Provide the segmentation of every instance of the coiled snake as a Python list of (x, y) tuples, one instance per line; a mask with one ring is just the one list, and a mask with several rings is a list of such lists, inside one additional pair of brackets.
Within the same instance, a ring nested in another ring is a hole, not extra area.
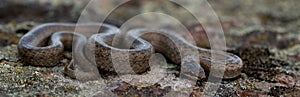
[[(54, 66), (58, 64), (63, 57), (63, 53), (65, 49), (72, 49), (73, 61), (65, 67), (65, 73), (72, 78), (91, 79), (95, 79), (95, 77), (99, 77), (99, 73), (97, 67), (101, 70), (110, 71), (115, 71), (113, 63), (120, 64), (118, 72), (121, 73), (126, 73), (130, 72), (130, 68), (122, 67), (125, 61), (129, 62), (132, 70), (136, 73), (143, 73), (149, 69), (149, 59), (154, 52), (158, 52), (161, 53), (174, 63), (181, 64), (184, 57), (187, 56), (192, 56), (198, 60), (197, 65), (201, 64), (206, 72), (210, 72), (211, 64), (216, 64), (218, 65), (223, 64), (226, 68), (223, 76), (219, 76), (227, 79), (237, 77), (240, 73), (243, 65), (241, 59), (237, 56), (227, 52), (210, 50), (198, 47), (191, 44), (174, 32), (166, 30), (152, 30), (139, 28), (131, 30), (127, 33), (128, 40), (113, 39), (119, 32), (118, 28), (107, 24), (91, 23), (82, 24), (56, 23), (49, 23), (38, 26), (27, 33), (20, 39), (18, 47), (19, 53), (22, 58), (24, 63), (39, 66)], [(129, 54), (128, 60), (123, 60), (123, 58), (118, 58), (118, 56), (113, 56), (112, 51), (116, 52), (116, 54), (122, 55), (126, 53)], [(119, 47), (117, 46), (113, 46), (113, 43), (125, 43), (133, 44), (126, 48)], [(181, 54), (182, 50), (183, 52), (196, 51), (196, 53), (189, 53)], [(211, 57), (211, 53), (215, 55), (215, 57)], [(88, 33), (98, 33), (93, 35)], [(99, 31), (98, 30), (101, 25), (101, 30)], [(77, 32), (74, 32), (75, 28)], [(91, 32), (93, 31), (97, 31), (99, 32)], [(88, 41), (86, 37), (89, 37)]]

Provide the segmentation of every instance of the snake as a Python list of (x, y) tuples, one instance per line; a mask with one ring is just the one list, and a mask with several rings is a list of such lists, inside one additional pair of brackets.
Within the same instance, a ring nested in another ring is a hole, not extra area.
[[(149, 64), (151, 56), (156, 53), (160, 53), (173, 63), (177, 64), (181, 64), (181, 66), (187, 66), (193, 69), (203, 67), (205, 73), (212, 72), (212, 69), (217, 69), (211, 74), (215, 74), (214, 76), (222, 77), (224, 79), (229, 79), (238, 77), (242, 70), (243, 64), (241, 59), (235, 55), (224, 51), (202, 48), (194, 45), (183, 38), (174, 31), (163, 29), (134, 28), (125, 33), (121, 33), (119, 28), (109, 24), (101, 23), (83, 23), (79, 24), (73, 23), (45, 23), (34, 28), (21, 37), (18, 46), (18, 51), (23, 63), (38, 66), (49, 67), (58, 65), (63, 58), (64, 51), (68, 50), (72, 52), (72, 61), (64, 67), (64, 73), (72, 78), (81, 79), (95, 79), (100, 76), (99, 71), (103, 71), (123, 73), (143, 73), (149, 70), (150, 66)], [(223, 68), (223, 74), (220, 73)], [(186, 59), (190, 61), (185, 61)]]

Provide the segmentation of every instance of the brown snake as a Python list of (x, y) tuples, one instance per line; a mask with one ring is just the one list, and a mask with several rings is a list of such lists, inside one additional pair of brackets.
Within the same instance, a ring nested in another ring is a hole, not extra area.
[[(27, 64), (39, 66), (56, 66), (63, 58), (63, 52), (67, 49), (72, 50), (73, 58), (72, 62), (65, 67), (65, 73), (72, 78), (91, 79), (95, 79), (95, 77), (99, 77), (99, 73), (97, 67), (101, 70), (110, 71), (115, 71), (114, 67), (115, 61), (121, 68), (119, 68), (118, 73), (126, 73), (130, 72), (130, 69), (122, 66), (125, 61), (129, 62), (132, 70), (136, 73), (143, 73), (149, 69), (149, 57), (155, 52), (161, 53), (168, 58), (168, 59), (176, 64), (181, 64), (185, 56), (192, 56), (198, 60), (197, 65), (201, 64), (206, 72), (210, 72), (211, 64), (217, 64), (219, 68), (226, 68), (223, 76), (220, 76), (226, 79), (237, 77), (240, 73), (243, 65), (241, 59), (235, 55), (221, 51), (215, 51), (194, 46), (178, 35), (174, 32), (165, 30), (134, 29), (129, 31), (127, 40), (113, 39), (119, 33), (119, 29), (113, 26), (106, 24), (93, 23), (81, 24), (55, 23), (49, 23), (38, 26), (27, 33), (20, 39), (18, 47), (19, 53), (22, 58), (24, 63)], [(114, 42), (123, 44), (132, 43), (129, 48), (112, 46)], [(128, 60), (117, 57), (126, 54), (129, 54)], [(185, 53), (181, 54), (181, 52), (194, 51), (197, 53)], [(93, 35), (87, 33), (99, 33)], [(116, 52), (117, 56), (110, 52)], [(211, 53), (215, 55), (215, 57), (211, 57)], [(77, 73), (75, 68), (79, 68)], [(101, 24), (101, 30), (98, 30)], [(86, 37), (90, 37), (87, 41)], [(222, 63), (225, 67), (221, 67)], [(91, 32), (93, 31), (99, 31), (97, 32)]]

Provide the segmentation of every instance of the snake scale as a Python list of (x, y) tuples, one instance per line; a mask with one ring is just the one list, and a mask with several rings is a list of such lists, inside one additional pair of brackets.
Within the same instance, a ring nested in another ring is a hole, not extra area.
[[(206, 72), (210, 72), (211, 64), (218, 64), (222, 69), (221, 64), (226, 67), (223, 77), (225, 79), (235, 78), (235, 77), (239, 76), (243, 66), (241, 59), (237, 56), (230, 53), (201, 48), (193, 45), (188, 42), (183, 38), (174, 32), (167, 30), (153, 30), (138, 28), (128, 31), (127, 34), (128, 39), (114, 39), (120, 33), (118, 28), (109, 24), (91, 23), (80, 24), (64, 23), (47, 23), (36, 27), (24, 35), (20, 40), (18, 46), (19, 53), (24, 63), (37, 66), (56, 66), (63, 58), (63, 54), (64, 50), (72, 50), (72, 61), (64, 68), (67, 75), (73, 78), (90, 79), (95, 79), (95, 77), (99, 77), (99, 70), (110, 71), (115, 71), (114, 65), (117, 61), (117, 67), (121, 67), (118, 71), (121, 73), (127, 73), (132, 70), (136, 73), (142, 73), (149, 70), (149, 59), (153, 53), (157, 52), (161, 53), (165, 56), (172, 62), (176, 64), (189, 65), (187, 64), (182, 64), (183, 58), (186, 56), (192, 56), (197, 58), (197, 65), (201, 64), (205, 71)], [(118, 43), (122, 45), (128, 43), (129, 43), (129, 47), (125, 48), (123, 47), (113, 46), (113, 43)], [(117, 56), (129, 54), (128, 60), (124, 60)], [(131, 69), (121, 66), (129, 61)], [(180, 53), (183, 52), (187, 52), (189, 51), (197, 51), (190, 53)], [(114, 55), (110, 52), (117, 52)], [(215, 57), (210, 56), (214, 53)], [(89, 34), (91, 33), (98, 33), (96, 34)]]

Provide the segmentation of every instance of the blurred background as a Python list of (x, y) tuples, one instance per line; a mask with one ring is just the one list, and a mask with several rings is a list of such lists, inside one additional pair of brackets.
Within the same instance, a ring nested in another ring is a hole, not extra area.
[[(208, 0), (214, 10), (219, 18), (226, 35), (242, 36), (237, 41), (231, 37), (228, 37), (227, 41), (229, 48), (245, 44), (239, 42), (246, 42), (246, 44), (254, 44), (265, 45), (282, 49), (289, 47), (292, 47), (299, 43), (299, 21), (300, 15), (299, 11), (300, 7), (296, 5), (300, 2), (296, 0), (284, 0), (286, 1), (278, 0), (246, 0), (242, 1), (236, 0), (227, 1), (217, 0)], [(90, 0), (16, 0), (2, 0), (0, 4), (0, 22), (2, 25), (0, 31), (7, 33), (16, 32), (25, 32), (30, 29), (26, 26), (32, 27), (36, 24), (51, 22), (76, 22), (89, 1)], [(154, 11), (163, 12), (175, 17), (188, 27), (191, 32), (196, 31), (204, 31), (199, 24), (195, 23), (196, 21), (191, 14), (182, 8), (181, 6), (166, 2), (162, 0), (133, 0), (122, 5), (109, 15), (107, 20), (105, 22), (113, 25), (120, 26), (129, 19), (138, 14), (149, 11)], [(108, 9), (115, 6), (116, 4), (104, 2), (106, 6), (100, 8), (106, 8)], [(206, 46), (207, 41), (202, 42), (196, 39), (196, 40), (201, 47)], [(205, 41), (206, 36), (205, 34), (203, 35), (195, 35)], [(94, 13), (100, 13), (106, 9), (96, 9)], [(199, 6), (194, 6), (195, 10), (201, 10)], [(18, 28), (13, 29), (13, 26), (18, 26)], [(24, 26), (19, 28), (22, 23)]]

